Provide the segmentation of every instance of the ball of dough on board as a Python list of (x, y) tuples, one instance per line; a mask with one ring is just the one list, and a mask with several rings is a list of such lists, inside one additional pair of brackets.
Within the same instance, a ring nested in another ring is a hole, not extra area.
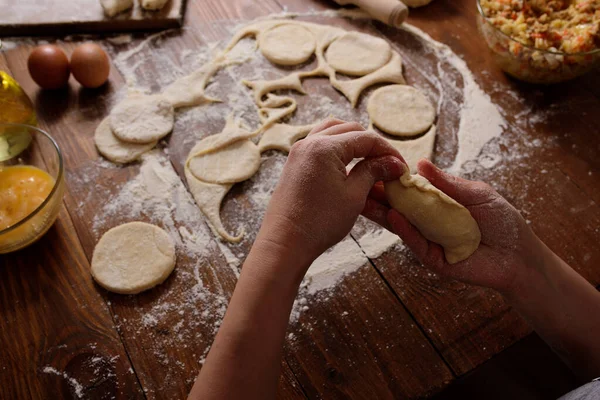
[(171, 104), (160, 96), (136, 95), (127, 98), (120, 103), (111, 111), (110, 118), (110, 124), (114, 135), (121, 140), (132, 143), (150, 143), (158, 140), (170, 133), (173, 128), (174, 120), (174, 110)]
[(412, 136), (420, 134), (428, 130), (432, 125), (436, 116), (436, 112), (434, 107), (426, 96), (416, 89), (410, 86), (404, 85), (388, 85), (380, 88), (374, 91), (369, 99), (367, 106), (367, 110), (370, 118), (373, 124), (383, 131), (391, 135), (400, 136)]
[(327, 49), (325, 55), (327, 63), (338, 72), (349, 75), (358, 76), (366, 75), (384, 66), (391, 59), (391, 47), (388, 42), (378, 37), (356, 32), (348, 32), (331, 43)]
[(479, 245), (481, 238), (481, 234), (477, 223), (466, 208), (431, 184), (427, 179), (419, 175), (411, 175), (407, 167), (404, 174), (397, 180), (385, 183), (385, 192), (390, 205), (407, 218), (419, 231), (424, 237), (433, 242), (440, 244), (444, 249), (446, 260), (451, 264), (463, 261), (475, 252)]
[(169, 0), (140, 0), (140, 5), (143, 9), (148, 10), (156, 11), (157, 10), (161, 10)]
[(94, 250), (91, 266), (91, 273), (98, 284), (108, 290), (123, 294), (135, 294), (151, 288), (165, 281), (175, 267), (176, 259), (174, 243), (165, 231), (156, 226), (141, 222), (131, 222), (112, 228), (103, 235)]
[(118, 163), (125, 164), (136, 160), (144, 153), (152, 149), (158, 143), (155, 141), (145, 144), (138, 144), (125, 142), (119, 139), (114, 135), (110, 126), (109, 118), (107, 117), (100, 123), (96, 129), (94, 137), (95, 143), (99, 153), (109, 160)]
[(222, 149), (196, 157), (192, 157), (189, 162), (189, 168), (193, 175), (198, 179), (205, 182), (222, 184), (227, 183), (235, 183), (243, 181), (249, 178), (256, 173), (260, 166), (260, 152), (257, 146), (251, 140), (240, 140)]
[(314, 35), (307, 29), (299, 25), (291, 24), (284, 24), (275, 26), (260, 34), (258, 42), (259, 48), (264, 56), (270, 61), (276, 64), (283, 65), (296, 65), (308, 60), (314, 52), (316, 47), (316, 41)]

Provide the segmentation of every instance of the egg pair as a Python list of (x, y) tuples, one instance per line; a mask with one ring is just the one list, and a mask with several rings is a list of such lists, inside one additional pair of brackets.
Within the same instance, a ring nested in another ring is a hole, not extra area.
[(28, 70), (33, 80), (41, 87), (45, 89), (57, 89), (66, 86), (71, 72), (76, 80), (83, 86), (87, 88), (96, 88), (102, 85), (107, 81), (110, 70), (110, 62), (107, 54), (100, 46), (94, 43), (86, 43), (77, 47), (72, 53), (70, 63), (63, 50), (54, 45), (42, 45), (35, 48), (28, 57)]

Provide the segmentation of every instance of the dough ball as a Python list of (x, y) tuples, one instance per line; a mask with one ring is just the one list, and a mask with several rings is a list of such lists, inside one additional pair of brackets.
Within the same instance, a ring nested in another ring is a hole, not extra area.
[(123, 294), (135, 294), (151, 288), (165, 281), (175, 267), (176, 261), (175, 247), (173, 241), (165, 231), (156, 226), (141, 222), (131, 222), (112, 228), (103, 235), (94, 250), (91, 266), (91, 273), (98, 284), (108, 290)]
[(383, 131), (391, 135), (400, 136), (412, 136), (420, 134), (428, 130), (434, 122), (436, 116), (436, 112), (434, 107), (427, 97), (418, 90), (410, 86), (404, 85), (388, 85), (375, 90), (369, 99), (367, 106), (368, 113), (373, 124)]
[(419, 7), (424, 6), (429, 4), (433, 0), (403, 0), (403, 1), (407, 6), (415, 8), (415, 7)]
[(134, 0), (99, 0), (103, 8), (105, 15), (109, 17), (112, 17), (120, 13), (132, 8), (134, 4)]
[(251, 140), (239, 140), (224, 148), (199, 156), (191, 158), (189, 162), (189, 169), (196, 178), (204, 182), (221, 184), (241, 182), (249, 178), (256, 173), (260, 166), (260, 152), (257, 146)]
[(174, 107), (160, 96), (136, 95), (127, 98), (116, 106), (112, 111), (110, 117), (110, 124), (113, 132), (116, 137), (124, 141), (132, 143), (150, 143), (159, 140), (171, 132), (174, 122)]
[(348, 32), (331, 43), (327, 49), (325, 55), (327, 63), (338, 72), (349, 75), (360, 76), (368, 74), (384, 66), (391, 59), (391, 47), (388, 42), (378, 37), (356, 32)]
[(425, 178), (419, 175), (413, 175), (407, 170), (398, 180), (385, 183), (385, 193), (390, 204), (413, 224), (425, 238), (443, 246), (446, 260), (451, 264), (462, 261), (472, 255), (478, 247), (481, 239), (481, 234), (477, 223), (466, 208), (435, 187)]
[(109, 116), (100, 123), (96, 129), (94, 137), (95, 143), (98, 150), (104, 157), (113, 162), (125, 164), (136, 160), (144, 153), (152, 149), (157, 143), (156, 141), (145, 144), (138, 144), (126, 142), (119, 139), (114, 135), (110, 126)]
[(314, 35), (307, 29), (299, 25), (293, 24), (276, 25), (259, 35), (258, 45), (262, 53), (267, 59), (273, 63), (281, 65), (296, 65), (308, 60), (314, 52), (316, 47), (316, 41)]

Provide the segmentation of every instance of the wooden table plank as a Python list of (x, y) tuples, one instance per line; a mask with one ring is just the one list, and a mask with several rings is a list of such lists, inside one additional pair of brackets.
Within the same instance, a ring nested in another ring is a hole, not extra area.
[[(95, 290), (88, 271), (89, 267), (69, 215), (63, 207), (56, 222), (46, 235), (32, 246), (14, 253), (0, 256), (0, 280), (2, 287), (0, 294), (0, 307), (2, 311), (0, 321), (0, 357), (2, 364), (0, 371), (0, 398), (47, 398), (49, 393), (65, 398), (70, 397), (103, 398), (106, 394), (118, 398), (143, 398), (141, 388), (132, 371), (128, 355), (119, 337), (106, 304)], [(0, 53), (0, 70), (11, 72), (4, 55)]]

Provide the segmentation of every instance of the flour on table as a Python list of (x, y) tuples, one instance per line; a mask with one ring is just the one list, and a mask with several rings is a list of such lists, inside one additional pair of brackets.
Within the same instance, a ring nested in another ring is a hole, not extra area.
[(376, 229), (367, 231), (357, 239), (359, 245), (369, 259), (376, 259), (384, 253), (397, 245), (402, 243), (398, 236), (384, 228), (379, 227)]
[(50, 366), (47, 366), (42, 369), (42, 372), (59, 376), (65, 379), (73, 390), (74, 394), (79, 398), (83, 398), (84, 393), (83, 392), (84, 388), (82, 384), (80, 384), (77, 380), (70, 376), (65, 372), (61, 372)]

